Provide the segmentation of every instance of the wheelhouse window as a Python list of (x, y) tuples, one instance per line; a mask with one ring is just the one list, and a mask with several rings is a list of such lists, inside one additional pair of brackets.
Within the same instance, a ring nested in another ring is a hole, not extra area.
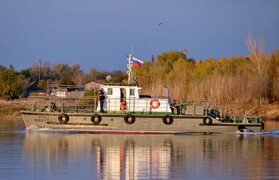
[(135, 96), (135, 89), (130, 89), (130, 96)]
[(108, 88), (107, 94), (110, 95), (114, 94), (113, 93), (113, 89), (112, 88)]

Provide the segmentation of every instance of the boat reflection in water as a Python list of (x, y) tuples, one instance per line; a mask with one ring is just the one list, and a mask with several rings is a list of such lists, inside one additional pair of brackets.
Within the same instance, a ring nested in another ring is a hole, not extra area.
[(235, 179), (263, 179), (271, 174), (275, 177), (279, 178), (279, 154), (273, 152), (279, 152), (279, 138), (260, 136), (256, 136), (246, 137), (234, 135), (191, 135), (179, 136), (157, 135), (101, 135), (79, 134), (27, 134), (24, 143), (24, 150), (28, 157), (32, 161), (34, 172), (41, 168), (48, 174), (79, 177), (105, 179), (171, 179), (194, 178), (199, 179), (214, 178), (225, 179), (229, 177), (235, 177)]
[[(147, 178), (145, 177), (151, 178), (168, 179), (170, 175), (169, 170), (170, 170), (172, 154), (172, 141), (161, 141), (159, 137), (148, 138), (147, 136), (143, 137), (135, 138), (131, 138), (126, 136), (125, 138), (121, 137), (116, 139), (107, 138), (95, 139), (93, 143), (93, 148), (96, 149), (96, 161), (98, 169), (99, 177), (102, 179), (109, 179), (119, 177), (119, 179), (130, 179)], [(144, 138), (143, 142), (140, 138)]]

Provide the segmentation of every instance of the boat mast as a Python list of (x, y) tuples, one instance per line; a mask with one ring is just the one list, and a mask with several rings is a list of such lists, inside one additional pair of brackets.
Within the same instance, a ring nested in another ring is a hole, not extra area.
[(127, 67), (128, 71), (127, 69), (128, 80), (128, 84), (130, 84), (131, 78), (131, 65), (130, 60), (131, 62), (130, 58), (131, 60), (131, 54), (129, 54), (127, 60), (128, 62)]

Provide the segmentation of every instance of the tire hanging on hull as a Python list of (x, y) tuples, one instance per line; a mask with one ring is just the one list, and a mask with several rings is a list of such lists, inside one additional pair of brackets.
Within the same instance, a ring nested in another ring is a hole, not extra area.
[(102, 118), (99, 114), (95, 114), (91, 116), (91, 122), (95, 125), (99, 124), (102, 120)]
[(167, 115), (163, 117), (163, 123), (167, 125), (171, 125), (174, 121), (172, 116), (168, 115)]
[(127, 124), (133, 124), (134, 123), (136, 119), (135, 120), (135, 116), (131, 115), (126, 115), (124, 118), (124, 122)]
[(206, 125), (212, 125), (212, 119), (210, 117), (206, 117), (203, 119), (203, 123)]
[(62, 124), (67, 124), (69, 120), (69, 116), (66, 114), (62, 114), (64, 113), (58, 115), (58, 121)]

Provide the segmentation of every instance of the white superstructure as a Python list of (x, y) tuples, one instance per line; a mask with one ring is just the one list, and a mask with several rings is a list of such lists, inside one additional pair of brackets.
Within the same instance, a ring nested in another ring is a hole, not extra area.
[[(121, 104), (124, 100), (125, 102), (125, 112), (142, 112), (140, 113), (153, 112), (171, 112), (171, 111), (168, 98), (159, 98), (145, 97), (141, 97), (141, 87), (135, 86), (128, 86), (102, 85), (101, 88), (104, 91), (105, 99), (103, 107), (103, 110), (107, 112), (113, 112), (122, 111), (124, 112), (121, 108)], [(99, 101), (97, 110), (100, 110), (100, 103)]]

